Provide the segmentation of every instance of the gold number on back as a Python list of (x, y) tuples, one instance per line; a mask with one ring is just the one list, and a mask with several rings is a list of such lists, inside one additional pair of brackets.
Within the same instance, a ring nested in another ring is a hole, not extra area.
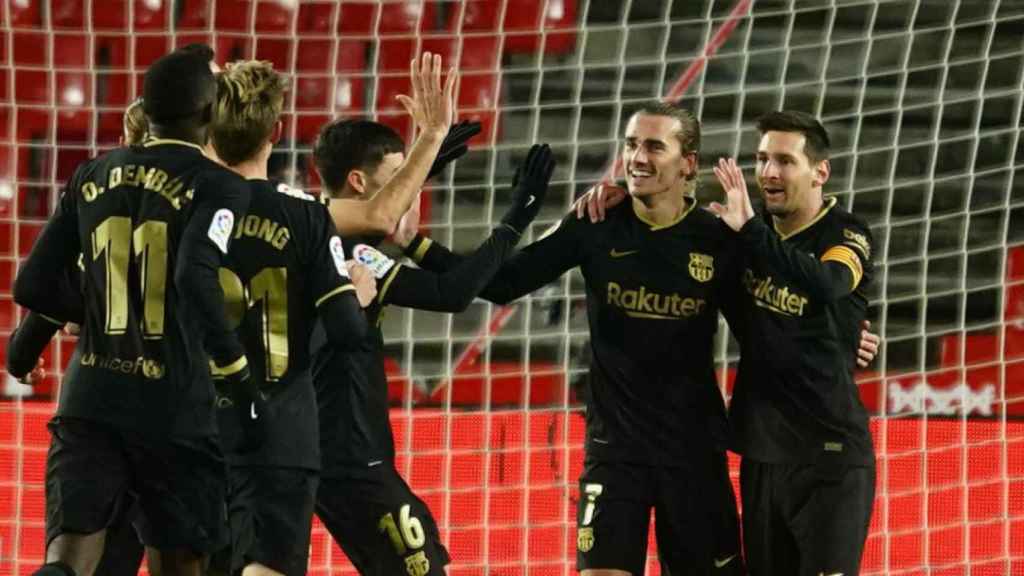
[(141, 275), (140, 282), (144, 309), (141, 331), (144, 338), (157, 339), (163, 336), (167, 265), (167, 226), (165, 222), (155, 221), (145, 221), (132, 232), (130, 217), (112, 216), (104, 220), (92, 233), (92, 260), (104, 257), (106, 280), (105, 293), (106, 301), (105, 333), (113, 335), (125, 334), (128, 323), (128, 278), (130, 258), (133, 253), (138, 260)]
[(275, 381), (282, 377), (288, 369), (288, 353), (287, 269), (283, 267), (263, 269), (250, 280), (248, 287), (244, 286), (240, 278), (232, 271), (226, 268), (220, 268), (219, 275), (220, 283), (225, 296), (226, 313), (232, 329), (236, 329), (241, 323), (247, 309), (259, 304), (261, 312), (262, 341), (265, 353), (266, 368), (265, 373), (268, 380)]

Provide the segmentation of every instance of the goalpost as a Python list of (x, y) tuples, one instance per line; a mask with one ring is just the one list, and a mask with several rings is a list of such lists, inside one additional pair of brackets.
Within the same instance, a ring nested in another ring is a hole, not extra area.
[[(534, 141), (550, 142), (559, 162), (547, 203), (527, 239), (535, 239), (562, 216), (574, 197), (610, 173), (628, 106), (655, 98), (678, 98), (703, 121), (699, 198), (705, 202), (721, 194), (709, 167), (719, 156), (736, 156), (750, 173), (757, 115), (783, 107), (820, 116), (833, 137), (832, 177), (825, 190), (869, 222), (877, 242), (870, 317), (884, 345), (873, 366), (857, 375), (863, 401), (871, 412), (878, 462), (877, 499), (863, 566), (864, 574), (1024, 575), (1024, 138), (1024, 40), (1024, 3), (1011, 0), (13, 0), (0, 6), (0, 335), (7, 336), (21, 315), (9, 296), (12, 279), (76, 163), (116, 145), (122, 111), (141, 91), (140, 77), (149, 62), (174, 46), (200, 40), (215, 47), (218, 62), (257, 56), (293, 76), (284, 139), (271, 169), (300, 187), (317, 190), (309, 150), (319, 124), (337, 115), (373, 116), (408, 134), (409, 126), (393, 96), (408, 90), (408, 59), (419, 49), (435, 50), (460, 66), (460, 118), (479, 119), (485, 127), (468, 154), (429, 187), (422, 202), (425, 232), (459, 250), (481, 241), (506, 206), (513, 169)], [(399, 470), (435, 513), (453, 559), (452, 575), (572, 574), (576, 547), (575, 502), (582, 461), (583, 418), (576, 389), (584, 384), (588, 351), (582, 280), (575, 272), (505, 309), (479, 301), (458, 317), (390, 308), (384, 322)], [(30, 573), (42, 560), (45, 457), (55, 389), (75, 342), (64, 336), (47, 350), (48, 379), (31, 391), (6, 378), (0, 405), (0, 576)], [(314, 525), (310, 574), (350, 574), (353, 570), (319, 524)], [(720, 381), (728, 397), (737, 354), (723, 322), (715, 350)], [(648, 574), (659, 573), (652, 540)]]

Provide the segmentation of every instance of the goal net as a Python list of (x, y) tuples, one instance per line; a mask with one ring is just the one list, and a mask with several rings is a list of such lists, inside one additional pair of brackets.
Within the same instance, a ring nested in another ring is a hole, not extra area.
[[(423, 194), (424, 232), (459, 250), (474, 247), (508, 205), (510, 176), (532, 142), (549, 142), (559, 160), (548, 201), (530, 234), (533, 239), (563, 215), (573, 198), (611, 172), (628, 106), (655, 98), (681, 99), (704, 122), (700, 200), (718, 199), (720, 190), (708, 167), (720, 156), (736, 156), (749, 171), (757, 138), (752, 121), (763, 112), (789, 107), (821, 116), (833, 139), (832, 176), (825, 190), (872, 225), (878, 262), (869, 315), (884, 344), (874, 364), (857, 378), (870, 413), (878, 458), (877, 498), (863, 565), (864, 574), (1024, 575), (1024, 172), (1022, 101), (1024, 94), (1024, 3), (1017, 0), (181, 0), (11, 0), (0, 7), (0, 335), (9, 334), (22, 314), (10, 299), (11, 281), (76, 164), (117, 144), (123, 109), (139, 94), (146, 65), (176, 45), (205, 41), (215, 47), (218, 62), (254, 57), (269, 60), (293, 77), (284, 139), (272, 161), (274, 173), (300, 187), (317, 190), (309, 148), (321, 123), (336, 116), (365, 115), (387, 122), (408, 136), (410, 127), (393, 96), (408, 91), (408, 60), (420, 49), (436, 51), (460, 67), (459, 117), (479, 120), (485, 128), (468, 153)], [(576, 480), (582, 468), (583, 418), (579, 397), (589, 355), (581, 277), (575, 272), (505, 309), (480, 301), (458, 316), (391, 309), (384, 323), (399, 469), (436, 515), (458, 576), (574, 573)], [(0, 408), (0, 575), (28, 574), (42, 561), (46, 430), (62, 369), (75, 343), (62, 336), (46, 352), (47, 379), (29, 388), (5, 376)], [(319, 523), (314, 523), (311, 574), (351, 574), (353, 569)], [(729, 394), (737, 355), (723, 322), (715, 350), (724, 394)], [(652, 540), (647, 573), (659, 573)]]

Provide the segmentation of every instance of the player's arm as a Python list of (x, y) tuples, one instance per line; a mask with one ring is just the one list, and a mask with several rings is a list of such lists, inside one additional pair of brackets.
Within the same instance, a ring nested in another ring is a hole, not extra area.
[(533, 145), (513, 182), (512, 205), (501, 220), (501, 225), (472, 253), (453, 262), (452, 266), (439, 273), (418, 269), (396, 266), (382, 254), (373, 254), (388, 264), (389, 272), (374, 270), (383, 283), (377, 297), (382, 303), (443, 312), (459, 312), (464, 310), (487, 285), (511, 254), (521, 235), (537, 215), (546, 197), (547, 190), (555, 165), (550, 148), (546, 145)]
[(838, 243), (831, 246), (818, 258), (802, 252), (788, 244), (770, 230), (766, 222), (753, 211), (742, 172), (734, 160), (720, 159), (714, 171), (726, 194), (726, 206), (713, 201), (708, 208), (731, 228), (739, 233), (743, 250), (749, 252), (748, 257), (765, 260), (786, 275), (789, 280), (819, 300), (833, 301), (854, 291), (860, 284), (868, 267), (870, 252), (870, 233), (865, 229), (860, 229), (866, 242), (857, 250), (852, 244)]
[(745, 248), (750, 251), (750, 256), (765, 261), (786, 275), (788, 279), (817, 298), (827, 301), (833, 301), (851, 293), (859, 286), (864, 275), (867, 256), (860, 250), (846, 243), (832, 244), (818, 259), (784, 242), (777, 234), (773, 233), (762, 218), (754, 216), (739, 232)]
[(219, 279), (219, 268), (224, 265), (235, 223), (240, 221), (247, 213), (249, 202), (248, 191), (243, 180), (224, 170), (212, 170), (202, 176), (197, 185), (196, 205), (183, 234), (176, 260), (174, 275), (175, 284), (181, 295), (181, 302), (187, 303), (193, 320), (199, 326), (205, 347), (213, 362), (215, 377), (240, 378), (249, 372), (244, 349), (237, 335), (231, 328), (225, 314), (224, 295)]
[(408, 209), (429, 174), (452, 122), (455, 108), (453, 99), (456, 74), (453, 68), (449, 70), (443, 91), (441, 85), (441, 57), (428, 52), (419, 60), (412, 60), (410, 69), (414, 97), (399, 96), (399, 100), (413, 118), (419, 130), (419, 134), (402, 165), (383, 187), (367, 200), (331, 199), (328, 207), (336, 227), (343, 235), (388, 234), (393, 232), (401, 217)]
[(35, 312), (29, 312), (10, 336), (7, 346), (6, 369), (10, 375), (20, 380), (27, 376), (37, 365), (39, 359), (55, 333), (62, 327), (64, 323)]
[[(506, 304), (549, 284), (564, 273), (581, 263), (583, 247), (581, 224), (573, 216), (562, 220), (556, 228), (539, 240), (528, 245), (511, 256), (499, 269), (485, 288), (480, 292), (479, 296), (496, 304)], [(418, 263), (425, 268), (443, 272), (447, 266), (458, 266), (466, 257), (453, 253), (446, 247), (427, 238), (417, 237), (409, 246), (406, 252), (410, 256), (421, 255)]]
[(313, 235), (312, 242), (312, 258), (310, 264), (312, 293), (317, 311), (329, 342), (337, 348), (344, 349), (354, 346), (364, 338), (369, 327), (357, 296), (356, 288), (351, 281), (346, 263), (344, 248), (341, 240), (335, 232), (324, 209), (318, 205), (310, 205)]
[(71, 179), (55, 210), (34, 245), (28, 257), (21, 265), (13, 287), (13, 297), (17, 304), (61, 322), (82, 322), (83, 307), (80, 294), (69, 294), (67, 271), (76, 269), (75, 264), (81, 251), (77, 217), (78, 186), (81, 168)]

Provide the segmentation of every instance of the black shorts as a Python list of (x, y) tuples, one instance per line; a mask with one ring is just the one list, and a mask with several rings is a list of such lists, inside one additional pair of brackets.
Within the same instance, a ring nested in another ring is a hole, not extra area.
[(125, 508), (125, 513), (115, 520), (108, 528), (105, 540), (103, 553), (95, 574), (99, 575), (120, 576), (137, 576), (143, 559), (144, 549), (135, 527), (135, 522), (140, 513), (137, 503), (133, 497), (131, 505)]
[(436, 523), (427, 505), (416, 496), (391, 463), (384, 462), (380, 465), (356, 471), (344, 477), (322, 478), (317, 498), (316, 513), (331, 535), (363, 576), (394, 575), (420, 576), (445, 574), (444, 568), (451, 560), (441, 540)]
[(580, 481), (580, 493), (577, 511), (577, 569), (609, 569), (624, 570), (636, 576), (642, 576), (645, 571), (651, 508), (655, 510), (655, 528), (662, 573), (677, 576), (695, 574), (723, 576), (743, 573), (736, 500), (728, 476), (727, 460), (725, 453), (714, 453), (688, 467), (662, 467), (616, 462), (603, 462), (586, 459)]
[(250, 563), (259, 563), (287, 576), (306, 575), (310, 544), (313, 510), (317, 489), (318, 473), (309, 469), (260, 467), (233, 467), (229, 473), (229, 521), (231, 532), (230, 552), (220, 552), (214, 559), (215, 568), (235, 574), (239, 573)]
[(875, 468), (870, 466), (785, 464), (767, 464), (743, 458), (740, 475), (743, 506), (743, 533), (747, 563), (751, 576), (790, 574), (797, 576), (841, 573), (847, 575), (859, 575), (859, 567), (872, 511), (875, 486)]
[(88, 534), (109, 528), (123, 520), (125, 508), (131, 504), (130, 493), (136, 496), (140, 512), (134, 525), (143, 544), (160, 550), (187, 549), (201, 556), (224, 546), (227, 541), (225, 497), (226, 493), (226, 469), (216, 438), (174, 439), (146, 437), (105, 424), (77, 419), (56, 418), (50, 422), (51, 443), (47, 460), (46, 483), (46, 527), (47, 545), (59, 534)]

